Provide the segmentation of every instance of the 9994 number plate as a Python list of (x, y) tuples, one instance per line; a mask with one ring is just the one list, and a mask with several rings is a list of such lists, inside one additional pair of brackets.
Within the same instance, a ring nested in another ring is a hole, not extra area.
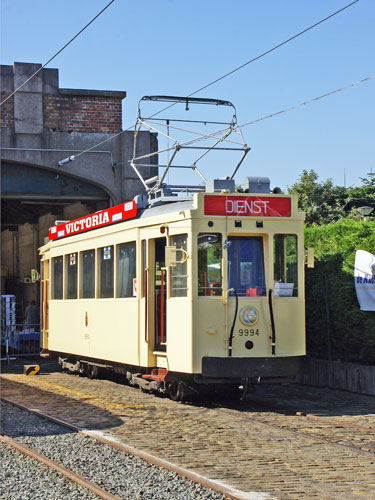
[(259, 329), (256, 329), (253, 328), (249, 329), (239, 329), (238, 334), (240, 336), (259, 336), (260, 334)]

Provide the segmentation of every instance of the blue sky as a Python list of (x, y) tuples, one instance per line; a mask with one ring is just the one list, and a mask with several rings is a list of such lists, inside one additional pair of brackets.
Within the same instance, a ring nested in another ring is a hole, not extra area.
[[(300, 31), (350, 2), (343, 0), (199, 0), (145, 0), (141, 2), (116, 0), (105, 13), (48, 66), (60, 69), (60, 87), (114, 90), (125, 90), (127, 94), (123, 107), (125, 129), (134, 123), (138, 98), (149, 94), (186, 95)], [(353, 6), (278, 50), (197, 95), (230, 100), (236, 105), (239, 124), (244, 123), (286, 108), (374, 74), (375, 22), (375, 1), (361, 0)], [(245, 175), (270, 176), (272, 186), (285, 187), (294, 183), (303, 169), (316, 169), (322, 181), (331, 177), (335, 184), (343, 185), (345, 169), (347, 185), (360, 185), (360, 179), (371, 169), (375, 172), (374, 149), (374, 101), (375, 79), (346, 91), (278, 117), (247, 127), (243, 131), (246, 140), (252, 148), (236, 178), (239, 183)], [(107, 4), (108, 0), (1, 0), (1, 63), (26, 62), (44, 63)], [(233, 167), (222, 160), (205, 168), (208, 177), (223, 176), (231, 173)]]

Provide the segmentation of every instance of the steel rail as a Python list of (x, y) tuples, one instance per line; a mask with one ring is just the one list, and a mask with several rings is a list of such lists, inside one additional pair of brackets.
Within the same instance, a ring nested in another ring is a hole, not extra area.
[(267, 400), (263, 400), (260, 398), (252, 398), (252, 402), (262, 404), (265, 409), (271, 410), (284, 411), (289, 412), (290, 416), (294, 416), (305, 417), (303, 418), (324, 422), (330, 424), (334, 426), (339, 426), (345, 428), (352, 428), (361, 431), (375, 434), (375, 429), (361, 425), (344, 422), (334, 419), (326, 417), (319, 416), (314, 414), (303, 411), (296, 411), (295, 408), (285, 406), (284, 409), (276, 406), (271, 402)]
[[(256, 424), (277, 430), (278, 430), (311, 439), (315, 441), (326, 443), (356, 452), (372, 456), (373, 457), (375, 456), (375, 452), (371, 451), (364, 450), (355, 446), (345, 444), (336, 442), (326, 438), (312, 435), (306, 432), (303, 432), (293, 429), (282, 427), (276, 424), (273, 424), (256, 419), (249, 419), (249, 417), (245, 415), (239, 414), (237, 410), (233, 410), (224, 408), (220, 408), (220, 412), (231, 416), (235, 416), (241, 420), (245, 420), (249, 423)], [(361, 428), (367, 431), (367, 428), (363, 427)], [(374, 432), (371, 429), (370, 432)]]
[(320, 421), (331, 424), (336, 426), (340, 426), (346, 428), (351, 428), (362, 431), (375, 434), (375, 429), (358, 425), (356, 424), (344, 423), (337, 420), (334, 420), (327, 417), (322, 417), (315, 415), (302, 412), (300, 416), (310, 419)]
[(0, 396), (0, 399), (19, 408), (39, 416), (76, 432), (81, 435), (92, 438), (115, 449), (139, 458), (158, 467), (168, 470), (181, 476), (204, 487), (219, 493), (225, 495), (228, 500), (249, 500), (249, 492), (240, 491), (227, 485), (224, 485), (218, 481), (212, 480), (193, 471), (186, 469), (166, 460), (162, 459), (143, 451), (128, 445), (122, 443), (113, 438), (106, 436), (102, 433), (99, 433), (85, 429), (79, 427), (45, 413), (38, 409), (31, 408), (7, 398)]
[(0, 435), (0, 441), (11, 446), (18, 451), (34, 459), (61, 474), (68, 479), (89, 490), (101, 498), (107, 500), (118, 500), (120, 499), (80, 476), (70, 471), (62, 466), (42, 455), (11, 438), (4, 435)]

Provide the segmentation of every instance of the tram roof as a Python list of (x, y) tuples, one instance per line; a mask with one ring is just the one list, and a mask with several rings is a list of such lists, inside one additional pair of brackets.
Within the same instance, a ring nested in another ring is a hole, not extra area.
[(177, 211), (186, 210), (192, 210), (194, 207), (193, 196), (191, 200), (185, 200), (180, 202), (176, 201), (174, 202), (161, 204), (140, 210), (139, 211), (136, 218), (140, 218), (141, 219), (150, 217), (154, 217), (158, 215), (162, 215), (172, 213)]
[(304, 213), (298, 211), (296, 197), (289, 195), (270, 194), (266, 196), (250, 193), (230, 193), (205, 193), (209, 196), (203, 196), (200, 202), (195, 198), (200, 194), (190, 197), (192, 199), (172, 200), (156, 202), (153, 206), (138, 209), (134, 200), (83, 217), (72, 221), (64, 221), (50, 228), (49, 233), (49, 240), (57, 241), (80, 234), (90, 232), (107, 227), (131, 223), (138, 220), (140, 224), (148, 219), (156, 221), (165, 221), (176, 214), (194, 211), (200, 203), (204, 206), (204, 214), (210, 216), (214, 215), (221, 216), (225, 215), (242, 217), (251, 216), (273, 218), (290, 218), (294, 214), (293, 219), (304, 220)]

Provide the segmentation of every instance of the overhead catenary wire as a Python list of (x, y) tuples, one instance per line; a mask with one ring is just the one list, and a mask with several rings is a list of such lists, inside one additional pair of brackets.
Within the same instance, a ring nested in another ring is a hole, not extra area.
[[(347, 85), (311, 99), (269, 115), (265, 116), (238, 126), (236, 127), (239, 131), (243, 128), (250, 125), (260, 122), (267, 119), (275, 117), (298, 108), (312, 103), (328, 97), (358, 85), (362, 84), (371, 80), (375, 79), (375, 75), (371, 75), (361, 80)], [(217, 131), (210, 134), (204, 134), (198, 133), (199, 137), (186, 141), (179, 146), (186, 146), (200, 141), (206, 139), (210, 138), (211, 139), (215, 138), (215, 134), (221, 133), (228, 129), (224, 129)], [(174, 150), (175, 146), (168, 146), (168, 149), (159, 150), (159, 151), (145, 155), (141, 157), (137, 158), (138, 160), (150, 157), (154, 155), (163, 153), (170, 150)], [(226, 142), (226, 136), (220, 140)], [(179, 130), (182, 130), (178, 127), (175, 127)], [(228, 142), (234, 142), (233, 140)]]
[[(227, 73), (221, 76), (209, 83), (191, 93), (186, 97), (191, 97), (215, 84), (231, 75), (252, 63), (260, 59), (278, 49), (302, 35), (313, 29), (328, 20), (357, 3), (360, 1), (358, 0), (354, 0), (354, 1), (340, 9), (334, 12), (328, 16), (320, 20), (312, 25), (280, 43), (276, 45), (271, 48), (246, 62)], [(171, 104), (161, 110), (157, 113), (151, 116), (151, 118), (164, 111), (174, 106), (176, 104)]]
[(116, 0), (112, 0), (93, 18), (72, 38), (57, 52), (25, 81), (0, 103), (0, 107), (2, 105), (14, 95), (23, 87), (33, 78), (54, 59), (66, 48), (84, 31)]
[[(288, 43), (318, 26), (359, 2), (359, 0), (355, 0), (342, 8), (336, 11), (296, 34), (246, 62), (234, 69), (209, 83), (189, 94), (187, 97), (191, 97), (196, 94), (204, 90), (252, 63), (280, 48)], [(92, 150), (132, 129), (133, 124), (126, 129), (119, 132), (74, 156), (74, 159)], [(175, 105), (175, 103), (169, 105), (152, 115), (148, 117), (148, 119), (152, 118)]]
[[(340, 92), (347, 90), (353, 87), (364, 83), (370, 80), (375, 79), (375, 76), (371, 75), (361, 80), (347, 85), (311, 99), (271, 114), (243, 124), (236, 128), (241, 129), (245, 127), (265, 120), (271, 118), (275, 117), (298, 108), (312, 103), (328, 97)], [(131, 129), (132, 126), (125, 130), (120, 132), (110, 137), (86, 150), (81, 152), (73, 157), (76, 158), (84, 154), (89, 152), (93, 149), (114, 138)], [(216, 133), (222, 132), (224, 130), (219, 130), (210, 134), (212, 136)], [(204, 139), (203, 133), (201, 137), (196, 139), (197, 141)], [(126, 163), (128, 163), (128, 161), (116, 164), (116, 166)], [(166, 149), (157, 153), (168, 151)]]
[(371, 75), (359, 81), (350, 84), (322, 95), (292, 106), (277, 112), (271, 114), (246, 123), (238, 126), (239, 128), (243, 128), (247, 126), (251, 125), (282, 114), (312, 103), (348, 89), (360, 84), (362, 84), (370, 80), (375, 79), (375, 76)]
[[(342, 92), (351, 88), (369, 81), (375, 79), (375, 75), (371, 75), (361, 80), (347, 85), (311, 99), (276, 112), (238, 126), (238, 130), (257, 123), (280, 115), (298, 108), (318, 101), (319, 100), (329, 97), (337, 93)], [(219, 130), (209, 135), (214, 136), (212, 134), (223, 132), (225, 129)], [(125, 161), (115, 165), (118, 166), (129, 163)], [(205, 137), (201, 137), (196, 140), (201, 140)], [(88, 150), (81, 153), (82, 154), (88, 152)], [(110, 140), (110, 138), (106, 140)]]
[(219, 77), (213, 81), (205, 85), (187, 96), (190, 97), (202, 91), (224, 79), (245, 67), (250, 64), (258, 60), (276, 50), (280, 48), (293, 40), (304, 34), (328, 20), (333, 17), (360, 1), (358, 0), (354, 0), (354, 1), (319, 21), (298, 33), (287, 39), (277, 45), (257, 56), (244, 63), (236, 68), (225, 74)]

